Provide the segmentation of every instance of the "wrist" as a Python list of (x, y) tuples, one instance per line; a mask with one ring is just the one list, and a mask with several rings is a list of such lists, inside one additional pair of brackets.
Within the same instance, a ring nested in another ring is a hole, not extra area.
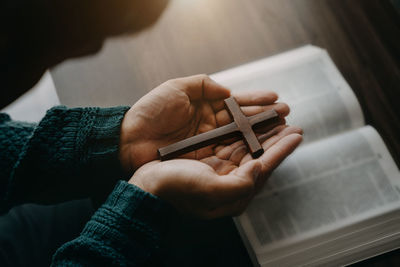
[(130, 175), (132, 175), (134, 171), (133, 172), (134, 169), (132, 165), (132, 157), (131, 152), (132, 148), (131, 144), (132, 140), (132, 135), (131, 124), (128, 113), (131, 111), (129, 110), (124, 116), (121, 123), (120, 137), (119, 144), (119, 158), (121, 166), (124, 172)]
[[(11, 203), (28, 202), (44, 203), (48, 204), (73, 199), (90, 197), (100, 200), (110, 193), (117, 180), (127, 178), (121, 170), (118, 154), (121, 122), (128, 107), (100, 108), (74, 108), (70, 109), (60, 106), (52, 108), (35, 128), (24, 149), (24, 154), (19, 161), (12, 175), (9, 193), (5, 200)], [(32, 180), (32, 175), (41, 178)]]
[(121, 126), (119, 146), (119, 157), (121, 166), (125, 173), (132, 176), (136, 169), (140, 168), (140, 158), (144, 156), (136, 152), (141, 150), (140, 146), (141, 146), (140, 142), (142, 142), (147, 137), (141, 136), (143, 127), (140, 126), (138, 120), (135, 118), (138, 116), (131, 114), (134, 112), (132, 108), (127, 111), (122, 121)]
[(160, 189), (163, 181), (162, 177), (159, 177), (155, 179), (155, 174), (152, 172), (158, 167), (154, 166), (160, 162), (158, 161), (153, 161), (151, 162), (146, 164), (142, 167), (137, 170), (133, 176), (129, 179), (128, 183), (137, 187), (144, 191), (149, 193), (155, 196), (160, 197), (161, 190)]
[(83, 152), (81, 157), (84, 164), (86, 165), (87, 171), (91, 173), (90, 177), (94, 177), (89, 181), (91, 185), (96, 184), (96, 188), (91, 195), (95, 201), (103, 201), (104, 197), (108, 195), (118, 179), (126, 179), (129, 177), (121, 167), (121, 163), (119, 158), (120, 142), (121, 128), (123, 118), (129, 107), (123, 106), (118, 107), (102, 108), (94, 108), (93, 116), (89, 116), (87, 120), (89, 122), (93, 120), (92, 125), (89, 129), (88, 136), (81, 150)]
[[(101, 241), (101, 248), (104, 249), (108, 246), (112, 248), (117, 248), (121, 251), (129, 252), (132, 251), (135, 253), (126, 253), (121, 263), (117, 262), (116, 265), (123, 263), (128, 265), (139, 266), (146, 265), (155, 250), (159, 248), (163, 237), (167, 232), (176, 213), (174, 209), (167, 203), (156, 197), (136, 187), (129, 184), (124, 181), (119, 181), (105, 203), (98, 209), (82, 231), (81, 235), (95, 241)], [(107, 239), (106, 243), (102, 242)]]

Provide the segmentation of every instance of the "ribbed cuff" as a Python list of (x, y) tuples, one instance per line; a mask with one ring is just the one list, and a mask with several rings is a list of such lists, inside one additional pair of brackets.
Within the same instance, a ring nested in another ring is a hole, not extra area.
[(114, 107), (110, 108), (89, 108), (82, 113), (81, 124), (77, 136), (80, 137), (77, 141), (76, 146), (76, 151), (83, 151), (82, 158), (82, 163), (90, 163), (104, 160), (105, 159), (109, 159), (118, 160), (118, 155), (120, 135), (120, 131), (122, 120), (129, 107)]
[(98, 108), (68, 108), (60, 106), (49, 110), (46, 115), (35, 129), (21, 155), (11, 179), (9, 192), (7, 198), (10, 203), (17, 203), (32, 202), (49, 204), (72, 199), (91, 197), (98, 203), (102, 203), (112, 190), (118, 180), (126, 178), (119, 160), (119, 153), (120, 127), (125, 114), (129, 107)]
[(106, 243), (106, 245), (116, 248), (121, 251), (126, 251), (122, 254), (128, 255), (132, 255), (132, 260), (137, 262), (145, 261), (155, 249), (159, 248), (161, 238), (169, 228), (170, 220), (176, 213), (172, 206), (155, 196), (142, 190), (139, 188), (124, 181), (119, 181), (105, 203), (101, 206), (83, 230), (82, 235), (89, 236), (94, 239)]
[(139, 222), (148, 226), (149, 233), (162, 234), (167, 230), (171, 214), (174, 213), (174, 209), (170, 205), (159, 198), (125, 181), (119, 181), (103, 206), (103, 208), (111, 210), (114, 212), (122, 214), (133, 221)]
[(129, 107), (120, 106), (122, 107), (102, 108), (87, 108), (82, 114), (81, 123), (77, 135), (79, 137), (76, 141), (76, 146), (75, 151), (81, 151), (80, 155), (76, 155), (88, 176), (92, 178), (90, 182), (92, 185), (96, 185), (95, 189), (92, 194), (95, 201), (103, 202), (105, 198), (109, 195), (117, 180), (129, 178), (122, 169), (119, 157), (119, 148), (121, 124), (125, 114), (128, 111)]

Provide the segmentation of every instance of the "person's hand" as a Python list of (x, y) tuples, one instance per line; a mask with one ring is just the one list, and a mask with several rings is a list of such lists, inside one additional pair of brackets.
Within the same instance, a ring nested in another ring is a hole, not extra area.
[(129, 182), (151, 193), (172, 204), (179, 212), (207, 219), (225, 216), (234, 216), (241, 213), (258, 190), (260, 190), (271, 172), (299, 145), (302, 139), (302, 130), (296, 127), (278, 126), (266, 134), (259, 136), (265, 150), (264, 154), (258, 159), (252, 159), (243, 142), (239, 141), (227, 146), (222, 145), (215, 147), (215, 156), (207, 157), (200, 161), (185, 159), (179, 159), (161, 162), (155, 161), (146, 164), (137, 170)]
[[(157, 149), (184, 139), (216, 128), (230, 123), (232, 120), (228, 112), (225, 108), (223, 100), (230, 96), (230, 91), (212, 80), (205, 75), (194, 76), (167, 81), (143, 97), (128, 111), (123, 120), (121, 128), (120, 149), (120, 159), (123, 167), (126, 171), (131, 173), (136, 169), (146, 163), (158, 158)], [(262, 92), (245, 92), (233, 95), (247, 117), (272, 108), (278, 112), (281, 118), (285, 117), (289, 112), (289, 107), (282, 103), (275, 103), (277, 96), (274, 92), (260, 91)], [(185, 155), (184, 158), (201, 159), (215, 154), (214, 146), (210, 146)], [(260, 130), (265, 131), (277, 125), (276, 124)], [(278, 123), (283, 124), (285, 119), (281, 119)]]

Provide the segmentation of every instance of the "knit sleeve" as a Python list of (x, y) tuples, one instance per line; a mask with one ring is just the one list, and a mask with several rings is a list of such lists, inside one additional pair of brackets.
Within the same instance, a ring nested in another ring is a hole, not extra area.
[(53, 258), (52, 266), (148, 266), (155, 252), (159, 247), (161, 238), (168, 228), (169, 220), (174, 211), (169, 205), (158, 198), (124, 181), (120, 181), (103, 206), (102, 205), (87, 224), (79, 237), (65, 244), (59, 248)]
[(37, 124), (29, 123), (12, 121), (8, 115), (4, 113), (0, 113), (0, 200), (3, 202), (8, 189), (10, 180), (10, 176), (15, 164), (17, 161), (21, 152), (32, 134)]
[[(29, 133), (21, 137), (24, 141), (19, 141), (22, 145), (9, 148), (6, 143), (5, 147), (18, 155), (10, 162), (12, 166), (8, 176), (2, 210), (6, 210), (11, 207), (21, 203), (32, 202), (46, 204), (54, 203), (73, 199), (84, 198), (89, 196), (99, 198), (107, 196), (115, 184), (117, 180), (126, 178), (122, 171), (118, 157), (120, 126), (125, 113), (130, 107), (96, 108), (77, 108), (69, 109), (65, 107), (55, 107), (49, 111), (39, 124), (30, 129)], [(16, 130), (6, 126), (2, 131), (10, 133)], [(6, 154), (2, 150), (0, 154)]]

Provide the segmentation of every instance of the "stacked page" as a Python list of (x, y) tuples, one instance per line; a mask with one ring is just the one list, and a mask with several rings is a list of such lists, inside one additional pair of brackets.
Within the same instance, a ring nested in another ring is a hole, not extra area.
[(301, 48), (219, 73), (211, 77), (234, 91), (245, 90), (274, 90), (280, 95), (280, 101), (288, 103), (291, 108), (288, 124), (301, 126), (304, 131), (304, 142), (272, 175), (260, 194), (255, 197), (244, 214), (236, 219), (236, 224), (249, 251), (256, 265), (267, 266), (330, 265), (346, 264), (400, 247), (400, 173), (379, 134), (370, 126), (366, 126), (360, 106), (353, 92), (341, 75), (326, 52), (318, 47), (306, 46)]

